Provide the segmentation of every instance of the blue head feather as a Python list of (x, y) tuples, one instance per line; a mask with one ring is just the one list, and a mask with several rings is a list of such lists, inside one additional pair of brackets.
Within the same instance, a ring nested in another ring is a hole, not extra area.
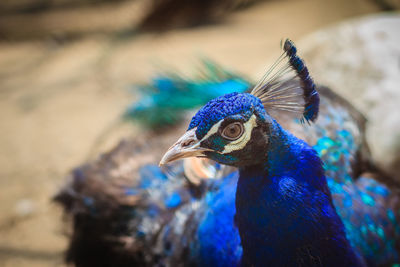
[(245, 121), (253, 114), (259, 115), (260, 119), (265, 120), (265, 116), (266, 114), (264, 108), (260, 99), (248, 93), (239, 93), (235, 92), (221, 96), (210, 101), (197, 112), (190, 122), (188, 130), (190, 130), (197, 126), (196, 135), (198, 139), (202, 139), (214, 124), (223, 119), (232, 115), (241, 115)]

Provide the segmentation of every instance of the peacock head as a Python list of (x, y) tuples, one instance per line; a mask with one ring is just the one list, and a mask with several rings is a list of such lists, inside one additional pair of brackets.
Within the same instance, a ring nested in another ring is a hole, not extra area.
[[(286, 40), (284, 47), (284, 52), (281, 57), (254, 88), (250, 93), (233, 93), (224, 95), (210, 101), (198, 111), (191, 121), (187, 131), (166, 153), (162, 159), (160, 165), (187, 157), (205, 157), (223, 164), (239, 167), (257, 164), (265, 159), (265, 155), (268, 150), (269, 141), (276, 123), (274, 119), (269, 115), (268, 111), (275, 110), (289, 112), (306, 121), (314, 121), (317, 117), (319, 105), (319, 97), (312, 79), (308, 74), (308, 70), (304, 63), (296, 54), (296, 49), (290, 40)], [(274, 71), (284, 57), (288, 58), (287, 62), (274, 73)], [(291, 69), (294, 74), (284, 77)]]
[(238, 166), (254, 163), (254, 156), (255, 152), (263, 153), (266, 149), (269, 124), (272, 120), (267, 114), (260, 99), (248, 93), (233, 93), (224, 95), (210, 101), (198, 111), (191, 121), (187, 132), (170, 148), (162, 159), (160, 163), (162, 165), (175, 160), (193, 156), (210, 158), (220, 163), (240, 167)]

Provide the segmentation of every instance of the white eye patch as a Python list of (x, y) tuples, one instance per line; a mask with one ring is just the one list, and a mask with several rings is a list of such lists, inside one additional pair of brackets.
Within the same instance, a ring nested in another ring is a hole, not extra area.
[(251, 138), (252, 130), (257, 125), (256, 120), (256, 116), (253, 114), (248, 121), (244, 123), (244, 132), (240, 138), (231, 142), (225, 146), (223, 151), (220, 153), (224, 154), (229, 153), (233, 151), (240, 150), (244, 148)]
[(211, 136), (212, 135), (218, 132), (218, 130), (220, 126), (224, 119), (223, 119), (219, 121), (211, 127), (211, 128), (207, 133), (200, 141), (201, 142), (205, 140)]
[[(224, 150), (220, 153), (224, 154), (229, 153), (233, 151), (240, 150), (246, 146), (251, 137), (252, 129), (257, 126), (256, 120), (256, 116), (253, 114), (248, 121), (244, 123), (244, 132), (241, 137), (236, 140), (232, 141), (224, 147)], [(225, 119), (222, 119), (210, 128), (210, 129), (204, 137), (198, 142), (199, 144), (214, 134), (218, 132), (219, 129), (221, 124), (224, 120)]]

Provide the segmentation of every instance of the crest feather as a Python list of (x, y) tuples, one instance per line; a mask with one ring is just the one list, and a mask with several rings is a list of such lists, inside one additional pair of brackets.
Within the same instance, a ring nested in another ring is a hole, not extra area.
[(291, 113), (303, 121), (315, 121), (318, 115), (319, 105), (319, 96), (313, 80), (309, 74), (308, 69), (301, 58), (297, 54), (297, 50), (294, 44), (291, 40), (287, 39), (282, 47), (284, 51), (281, 55), (252, 90), (250, 94), (260, 98), (267, 112), (274, 110), (287, 112)]

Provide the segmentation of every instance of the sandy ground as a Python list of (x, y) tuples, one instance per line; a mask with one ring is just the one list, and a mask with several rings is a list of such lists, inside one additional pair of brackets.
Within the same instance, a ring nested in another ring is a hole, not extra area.
[[(205, 55), (226, 66), (255, 78), (264, 65), (278, 55), (280, 39), (287, 37), (297, 40), (316, 30), (343, 20), (379, 11), (372, 1), (362, 0), (349, 1), (289, 0), (264, 2), (231, 15), (224, 23), (187, 30), (179, 30), (160, 35), (145, 34), (128, 37), (113, 37), (109, 35), (92, 33), (73, 41), (57, 42), (50, 38), (32, 41), (0, 42), (0, 172), (0, 266), (62, 266), (62, 255), (66, 245), (65, 226), (62, 222), (60, 210), (51, 203), (51, 197), (63, 183), (63, 179), (70, 169), (87, 160), (93, 149), (97, 152), (115, 144), (119, 138), (133, 133), (138, 130), (135, 126), (127, 125), (113, 129), (99, 148), (95, 141), (119, 116), (134, 98), (131, 92), (132, 84), (148, 80), (160, 66), (172, 66), (183, 71), (191, 69), (197, 61), (198, 56)], [(130, 18), (124, 9), (118, 6), (110, 11), (96, 14), (85, 8), (84, 12), (90, 13), (91, 21), (100, 28), (107, 24), (113, 30), (119, 25), (127, 26)], [(73, 13), (46, 16), (45, 25), (66, 25), (59, 18), (72, 19), (71, 24), (77, 23)], [(104, 15), (109, 23), (102, 21)], [(79, 19), (83, 18), (77, 9)]]

